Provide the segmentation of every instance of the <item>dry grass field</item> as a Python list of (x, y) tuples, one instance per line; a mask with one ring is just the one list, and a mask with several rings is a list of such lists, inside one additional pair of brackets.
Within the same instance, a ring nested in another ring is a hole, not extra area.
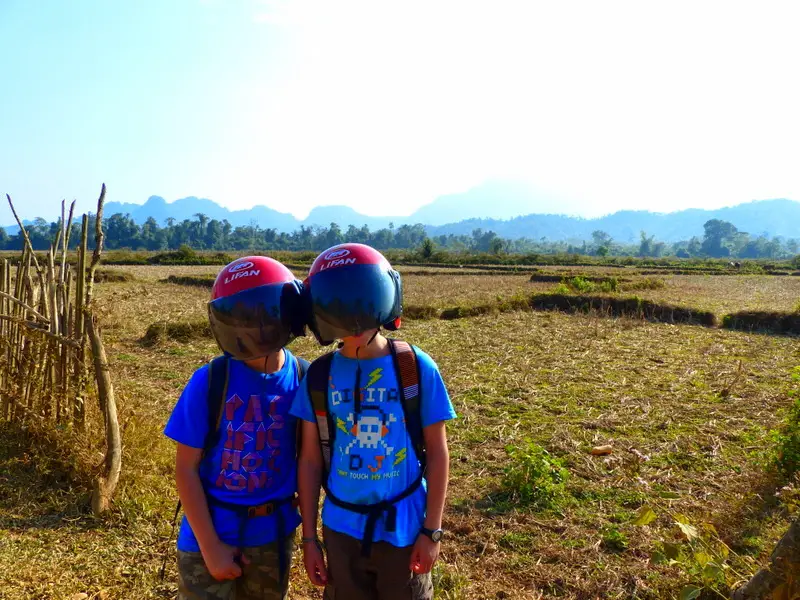
[[(732, 551), (728, 581), (751, 574), (766, 558), (790, 519), (790, 504), (775, 494), (787, 484), (765, 470), (763, 455), (772, 445), (770, 434), (789, 406), (790, 372), (800, 364), (798, 338), (585, 315), (520, 311), (453, 320), (406, 320), (401, 335), (429, 352), (440, 365), (460, 418), (450, 426), (452, 480), (445, 526), (449, 533), (435, 574), (439, 599), (673, 598), (694, 575), (679, 564), (652, 565), (651, 558), (664, 542), (677, 541), (679, 532), (667, 513), (681, 513), (698, 526), (709, 522)], [(157, 578), (162, 556), (175, 542), (168, 539), (174, 503), (173, 446), (160, 432), (189, 374), (217, 353), (213, 340), (208, 337), (141, 343), (149, 325), (203, 320), (208, 290), (160, 282), (169, 274), (191, 275), (214, 274), (218, 267), (114, 267), (133, 274), (133, 281), (98, 284), (98, 301), (120, 407), (124, 447), (122, 478), (112, 513), (98, 521), (88, 513), (85, 488), (99, 459), (97, 454), (75, 458), (67, 449), (70, 432), (50, 432), (34, 438), (0, 424), (0, 599), (67, 599), (80, 592), (91, 598), (138, 600), (176, 597), (175, 571), (171, 561), (164, 583)], [(635, 291), (641, 297), (724, 312), (751, 308), (792, 311), (800, 298), (800, 278), (756, 276), (716, 277), (666, 275), (664, 289)], [(405, 276), (406, 303), (442, 307), (553, 289), (555, 283), (529, 283), (529, 275), (441, 274)], [(520, 452), (530, 441), (547, 450), (551, 465), (561, 465), (568, 475), (549, 506), (524, 501), (506, 482), (536, 461)], [(319, 598), (295, 568), (292, 598)], [(642, 505), (651, 505), (659, 517), (646, 528), (632, 523)], [(321, 351), (309, 339), (299, 339), (291, 349), (310, 359)], [(613, 445), (608, 456), (591, 455), (593, 446)]]

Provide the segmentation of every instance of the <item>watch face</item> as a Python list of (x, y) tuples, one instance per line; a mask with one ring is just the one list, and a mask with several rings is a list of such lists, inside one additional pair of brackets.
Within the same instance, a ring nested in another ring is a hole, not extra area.
[(433, 531), (431, 537), (434, 542), (439, 542), (442, 538), (443, 532), (440, 528), (440, 530), (437, 530)]

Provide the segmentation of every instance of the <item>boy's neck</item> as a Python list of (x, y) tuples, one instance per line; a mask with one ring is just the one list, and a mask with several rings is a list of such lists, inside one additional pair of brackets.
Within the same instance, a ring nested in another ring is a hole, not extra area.
[(342, 345), (339, 351), (346, 358), (365, 360), (386, 356), (390, 353), (388, 340), (382, 334), (371, 331), (357, 336), (347, 337), (342, 340)]
[(285, 361), (285, 354), (283, 349), (279, 350), (279, 351), (267, 356), (245, 361), (241, 361), (250, 368), (256, 371), (267, 374), (274, 373), (281, 370), (283, 368)]

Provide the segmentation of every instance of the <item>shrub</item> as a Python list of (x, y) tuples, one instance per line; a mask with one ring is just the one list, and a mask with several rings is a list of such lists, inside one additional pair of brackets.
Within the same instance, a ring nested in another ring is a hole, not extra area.
[(612, 293), (619, 291), (619, 280), (615, 277), (611, 277), (601, 282), (597, 287), (597, 290), (601, 292)]
[(561, 460), (553, 456), (545, 449), (529, 440), (525, 440), (520, 446), (507, 446), (506, 451), (512, 463), (505, 468), (502, 486), (506, 495), (520, 504), (539, 509), (552, 509), (560, 505), (566, 497), (565, 482), (568, 477), (568, 472)]
[(566, 281), (567, 286), (579, 293), (590, 293), (594, 291), (596, 287), (594, 283), (580, 276), (577, 276), (567, 280)]
[(553, 291), (554, 294), (564, 295), (568, 295), (572, 293), (572, 291), (566, 284), (562, 282), (555, 287)]

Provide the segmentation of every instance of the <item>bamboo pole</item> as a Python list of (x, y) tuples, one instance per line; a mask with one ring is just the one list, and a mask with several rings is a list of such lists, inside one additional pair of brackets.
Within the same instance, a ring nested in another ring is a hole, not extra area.
[(88, 216), (84, 215), (82, 221), (81, 240), (78, 258), (78, 270), (76, 278), (75, 317), (75, 331), (79, 341), (79, 346), (73, 366), (73, 388), (75, 392), (73, 411), (73, 422), (78, 429), (82, 430), (85, 423), (85, 415), (83, 393), (85, 387), (86, 377), (84, 363), (86, 345), (85, 328), (84, 321), (85, 315), (86, 260), (88, 241)]
[(102, 184), (101, 193), (98, 199), (98, 206), (96, 215), (95, 230), (95, 246), (88, 274), (86, 293), (86, 306), (88, 307), (91, 303), (93, 295), (94, 278), (96, 270), (99, 264), (103, 247), (104, 237), (102, 226), (103, 213), (106, 190), (105, 184)]
[(5, 194), (9, 205), (22, 234), (27, 247), (28, 247), (33, 257), (33, 262), (37, 271), (41, 276), (41, 270), (34, 254), (34, 250), (26, 229), (17, 214), (11, 198), (9, 194)]
[(121, 470), (121, 437), (114, 391), (109, 371), (108, 362), (103, 343), (94, 319), (90, 312), (87, 318), (88, 333), (91, 342), (100, 407), (104, 416), (106, 451), (103, 474), (95, 481), (92, 502), (93, 511), (97, 515), (103, 512), (109, 508), (110, 500), (115, 490)]
[[(10, 392), (9, 385), (9, 373), (11, 369), (11, 363), (10, 348), (5, 348), (0, 354), (4, 355), (4, 368), (0, 369), (0, 419), (8, 419), (8, 412)], [(0, 315), (6, 315), (10, 307), (10, 303), (6, 297), (9, 295), (10, 281), (10, 268), (8, 260), (4, 259), (0, 265), (0, 296)], [(4, 321), (0, 321), (0, 339), (6, 340), (10, 339), (11, 324)]]

